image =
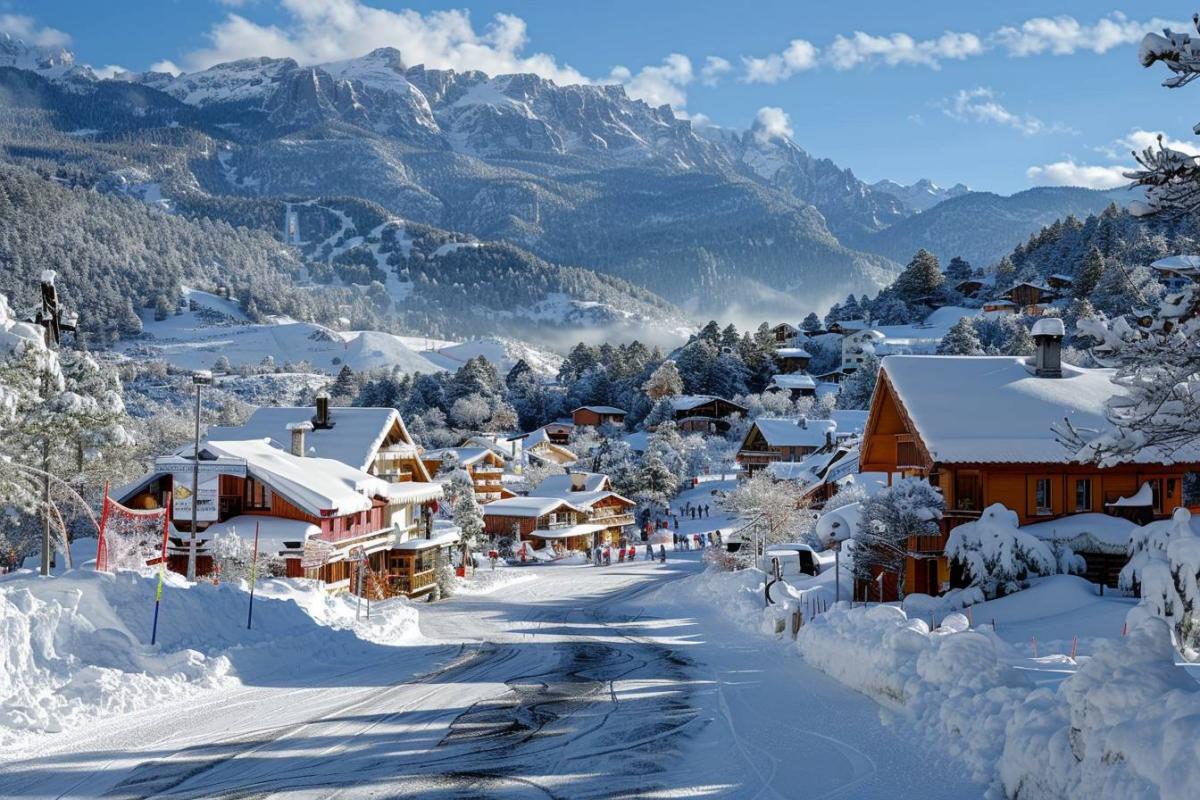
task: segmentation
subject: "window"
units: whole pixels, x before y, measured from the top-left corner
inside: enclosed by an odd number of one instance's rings
[[[271,494],[270,489],[254,478],[247,478],[245,482],[245,504],[248,509],[264,510],[271,508]]]
[[[1089,479],[1077,479],[1075,482],[1075,512],[1091,511],[1092,506],[1092,481]]]
[[[1037,510],[1037,514],[1048,514],[1052,513],[1051,493],[1051,480],[1048,478],[1038,478],[1036,482],[1035,494]]]

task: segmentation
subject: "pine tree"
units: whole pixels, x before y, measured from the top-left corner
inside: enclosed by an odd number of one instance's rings
[[[822,328],[821,320],[815,312],[810,312],[804,319],[801,324],[801,329],[806,332],[813,333],[821,330]]]
[[[1018,320],[1011,335],[1005,346],[1003,354],[1013,356],[1032,356],[1035,351],[1035,344],[1028,328]]]
[[[1105,270],[1104,259],[1099,249],[1093,246],[1089,251],[1080,266],[1073,285],[1075,297],[1081,299],[1089,298],[1096,289]]]
[[[358,391],[358,381],[356,375],[349,365],[343,365],[329,391],[331,397],[337,398],[339,402],[346,402],[355,397]]]
[[[470,554],[473,548],[478,546],[479,538],[484,530],[484,518],[482,510],[477,500],[472,479],[465,470],[459,469],[454,474],[453,480],[457,485],[453,501],[453,522],[460,529],[461,535],[462,563],[465,567],[470,564]]]
[[[651,400],[656,401],[666,398],[677,396],[683,393],[683,382],[675,361],[668,360],[659,365],[643,385],[642,389]]]
[[[947,283],[953,286],[972,277],[972,268],[969,262],[968,262],[960,256],[954,256],[949,263],[946,269],[945,276]]]
[[[975,356],[983,354],[984,350],[971,318],[963,317],[951,327],[941,341],[936,351],[938,355]]]
[[[878,378],[880,362],[876,355],[868,352],[864,357],[862,364],[858,365],[857,369],[843,380],[838,393],[837,402],[838,408],[860,410],[869,408]]]
[[[911,303],[923,297],[935,295],[945,280],[935,255],[921,248],[915,255],[891,287],[900,299],[907,303]]]

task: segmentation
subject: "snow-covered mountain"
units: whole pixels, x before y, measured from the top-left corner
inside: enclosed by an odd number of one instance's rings
[[[921,179],[909,185],[904,185],[885,179],[870,185],[873,190],[889,195],[899,200],[908,213],[920,213],[943,201],[969,193],[971,189],[960,182],[949,188],[943,188],[927,179]]]

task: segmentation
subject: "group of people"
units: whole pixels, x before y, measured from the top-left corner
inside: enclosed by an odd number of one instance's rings
[[[706,504],[693,504],[689,502],[679,507],[679,516],[688,517],[692,519],[703,519],[709,517],[709,506]],[[678,519],[677,517],[675,527],[678,528]]]
[[[720,530],[703,533],[683,534],[673,533],[674,550],[704,549],[708,547],[719,547],[722,543]]]
[[[606,545],[593,547],[592,560],[594,566],[607,566],[612,563],[614,547]],[[616,550],[618,564],[628,561],[632,562],[637,560],[639,550],[637,544],[628,544],[622,543]],[[656,558],[653,545],[647,544],[642,547],[643,559],[650,562]],[[660,544],[657,556],[658,560],[665,563],[666,557],[665,546]]]

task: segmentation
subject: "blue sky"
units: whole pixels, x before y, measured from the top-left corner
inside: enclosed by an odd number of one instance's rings
[[[1007,0],[1003,3],[925,0],[918,3],[872,0],[842,3],[771,0],[737,3],[660,0],[585,2],[490,0],[455,5],[372,0],[0,0],[0,28],[46,43],[66,42],[81,61],[97,67],[198,69],[221,60],[262,54],[316,61],[350,57],[386,43],[401,49],[407,62],[490,71],[532,70],[559,80],[618,81],[651,103],[667,102],[702,123],[745,129],[760,115],[816,156],[828,157],[867,180],[925,178],[1007,193],[1042,184],[1064,183],[1103,186],[1115,183],[1130,146],[1151,141],[1153,131],[1187,142],[1200,115],[1200,89],[1163,90],[1163,69],[1143,70],[1136,60],[1136,42],[1144,30],[1156,30],[1166,20],[1187,20],[1193,9],[1184,3]]]

